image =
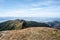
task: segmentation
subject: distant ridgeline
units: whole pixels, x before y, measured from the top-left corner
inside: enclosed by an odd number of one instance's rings
[[[26,28],[31,27],[50,27],[60,29],[60,22],[56,21],[52,22],[43,23],[32,21],[28,21],[17,19],[15,20],[11,20],[0,23],[0,31],[7,30],[17,30]]]

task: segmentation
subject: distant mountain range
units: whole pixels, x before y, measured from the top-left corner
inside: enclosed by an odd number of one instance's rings
[[[17,19],[13,20],[10,20],[0,23],[0,31],[5,30],[13,30],[22,29],[30,27],[49,27],[49,25],[47,24],[34,21],[29,21]]]
[[[24,20],[24,19],[15,19],[15,20],[13,20],[14,18],[13,19],[12,18],[11,19],[9,18],[5,21],[0,23],[0,31],[2,31],[2,30],[17,30],[17,29],[24,29],[24,28],[28,28],[28,27],[49,27],[49,28],[56,28],[56,29],[60,29],[60,21],[58,20],[58,21],[48,21],[48,22],[43,22],[43,20],[41,22],[37,22],[37,21],[28,21],[28,20]],[[10,19],[10,20],[9,20]],[[8,20],[8,21],[7,20]]]
[[[38,17],[0,17],[0,22],[2,22],[10,20],[18,19],[22,19],[26,20],[31,21],[43,22],[47,22],[56,21],[60,21],[60,18],[50,18]]]

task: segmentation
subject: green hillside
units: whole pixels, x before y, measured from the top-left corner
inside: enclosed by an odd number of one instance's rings
[[[50,26],[44,23],[41,23],[33,21],[28,21],[16,19],[17,20],[11,20],[0,23],[0,31],[5,30],[15,30],[22,29],[30,27],[42,27],[40,26],[44,27],[46,27]]]

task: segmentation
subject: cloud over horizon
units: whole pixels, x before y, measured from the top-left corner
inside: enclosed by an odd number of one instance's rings
[[[59,14],[60,16],[60,0],[0,0],[0,17],[60,17]]]

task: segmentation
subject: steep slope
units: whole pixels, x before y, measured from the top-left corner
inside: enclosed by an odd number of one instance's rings
[[[55,29],[51,28],[43,27],[35,27],[31,28],[27,28],[22,30],[18,30],[6,31],[0,31],[0,40],[60,40],[60,30]]]
[[[22,20],[15,19],[17,20],[11,20],[1,23],[0,24],[0,31],[3,30],[11,30],[18,29],[22,29]]]
[[[0,23],[0,31],[7,30],[13,30],[22,29],[30,27],[39,27],[37,26],[42,27],[40,26],[44,27],[44,26],[48,27],[48,25],[44,23],[41,23],[33,21],[28,21],[17,19],[16,20],[12,20],[6,21],[2,23]]]
[[[26,27],[42,27],[40,26],[45,27],[49,27],[49,25],[45,23],[43,23],[32,21],[26,21]]]

